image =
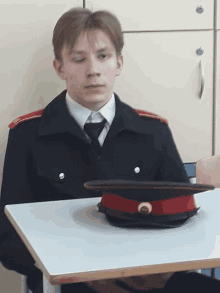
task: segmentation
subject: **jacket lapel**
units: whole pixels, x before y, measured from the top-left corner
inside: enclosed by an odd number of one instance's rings
[[[38,136],[42,136],[53,135],[60,133],[68,133],[72,134],[87,143],[88,143],[88,140],[84,132],[73,117],[70,115],[66,105],[65,97],[66,95],[66,90],[65,90],[50,103],[47,105],[43,112],[40,123],[38,131]]]
[[[116,113],[109,131],[105,140],[105,142],[107,142],[115,136],[119,134],[121,132],[125,130],[130,131],[137,133],[146,133],[146,125],[142,120],[135,110],[126,104],[122,102],[116,94],[115,93],[116,109]]]

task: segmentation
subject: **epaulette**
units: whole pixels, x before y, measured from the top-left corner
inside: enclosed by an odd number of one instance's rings
[[[20,123],[24,121],[25,121],[35,118],[41,117],[42,113],[44,109],[40,109],[42,110],[39,110],[26,114],[15,119],[9,124],[9,128],[13,129],[14,128]]]
[[[154,113],[141,110],[137,109],[134,110],[140,115],[138,116],[146,117],[159,120],[167,125],[168,125],[168,120],[165,118],[161,116]]]

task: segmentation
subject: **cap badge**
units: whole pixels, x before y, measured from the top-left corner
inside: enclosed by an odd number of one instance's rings
[[[152,205],[148,202],[142,202],[144,203],[140,203],[138,206],[138,211],[142,214],[146,214],[144,215],[149,214],[150,214],[152,210]]]

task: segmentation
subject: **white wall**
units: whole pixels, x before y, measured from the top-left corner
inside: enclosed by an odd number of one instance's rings
[[[53,29],[58,19],[64,12],[73,7],[78,6],[83,7],[83,0],[25,0],[0,0],[0,79],[1,85],[0,108],[0,181],[1,183],[3,165],[8,134],[8,125],[17,117],[42,108],[65,88],[65,83],[58,78],[53,68],[52,63],[54,57],[52,43],[52,37]]]

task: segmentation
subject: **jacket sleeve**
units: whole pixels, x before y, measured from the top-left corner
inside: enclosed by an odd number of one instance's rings
[[[1,193],[0,216],[0,260],[6,268],[18,271],[19,267],[21,268],[21,273],[25,273],[27,267],[31,268],[34,264],[34,260],[28,251],[13,227],[5,215],[4,210],[5,205],[23,203],[32,201],[32,197],[29,182],[29,168],[31,165],[30,145],[28,141],[28,134],[23,131],[23,133],[18,125],[16,128],[9,131],[9,135],[3,171],[3,177]]]
[[[189,179],[183,164],[182,160],[178,151],[171,132],[169,127],[165,125],[162,129],[162,137],[161,135],[162,141],[162,145],[161,162],[160,175],[159,173],[160,179],[160,180],[164,181],[183,182],[189,183]]]

